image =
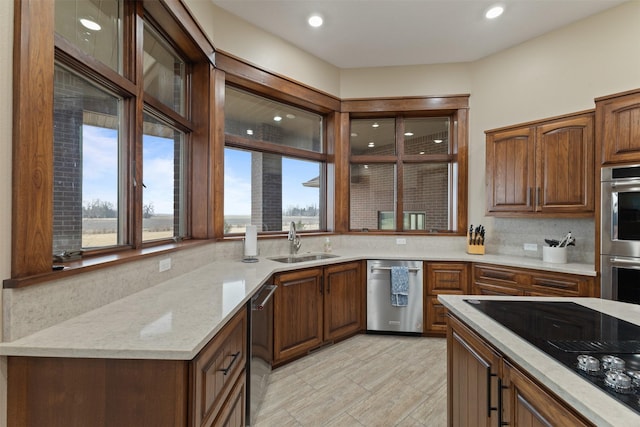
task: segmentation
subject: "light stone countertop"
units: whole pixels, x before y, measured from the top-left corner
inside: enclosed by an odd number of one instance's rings
[[[470,255],[456,250],[403,252],[397,254],[364,248],[357,251],[353,250],[337,251],[336,258],[292,264],[279,263],[262,256],[257,263],[244,263],[239,260],[218,260],[192,271],[27,336],[11,342],[0,343],[0,356],[30,356],[192,360],[212,337],[249,301],[251,297],[273,273],[364,259],[400,259],[479,262],[593,276],[596,274],[592,264],[547,264],[537,259],[496,255]]]
[[[571,301],[638,325],[640,325],[640,305],[617,302],[594,298],[509,297],[481,296],[440,295],[438,298],[449,311],[468,325],[504,355],[523,369],[597,426],[640,426],[640,415],[608,395],[596,386],[589,383],[565,366],[464,301],[465,299],[518,300]]]

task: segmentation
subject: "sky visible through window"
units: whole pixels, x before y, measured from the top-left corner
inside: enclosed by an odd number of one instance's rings
[[[83,125],[83,204],[98,200],[111,203],[114,209],[118,209],[118,130]],[[144,135],[144,183],[146,187],[144,191],[144,204],[152,203],[156,214],[173,214],[174,174],[174,141],[170,139]]]
[[[225,201],[224,216],[234,215],[251,216],[251,152],[226,148],[225,153]],[[292,207],[298,207],[302,208],[310,206],[319,207],[319,188],[303,186],[303,183],[311,180],[319,176],[320,171],[317,163],[287,158],[282,157],[282,183],[283,210]]]

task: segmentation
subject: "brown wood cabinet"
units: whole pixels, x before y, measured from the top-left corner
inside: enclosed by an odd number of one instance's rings
[[[363,322],[364,286],[360,261],[277,274],[273,282],[278,286],[274,296],[274,366],[280,365],[303,355],[327,342],[338,340],[358,333],[362,328]]]
[[[450,316],[447,333],[448,377],[448,425],[457,427],[472,426],[496,426],[507,425],[524,427],[545,426],[569,427],[593,425],[578,414],[561,399],[531,378],[454,316]]]
[[[594,113],[588,112],[564,116],[546,120],[493,130],[486,132],[486,181],[487,215],[502,216],[591,216],[594,212]]]
[[[602,146],[602,153],[601,164],[632,163],[640,163],[640,90],[635,90],[596,99],[596,125],[597,139]]]
[[[8,427],[17,427],[75,427],[91,426],[100,427],[194,427],[220,425],[240,427],[245,425],[245,372],[247,327],[245,310],[241,310],[193,360],[140,360],[28,357],[8,357]]]
[[[528,269],[482,264],[474,264],[473,273],[472,293],[480,295],[510,295],[521,296],[525,295],[538,296],[548,296],[595,297],[599,296],[599,290],[595,285],[593,277]]]
[[[444,294],[465,294],[469,293],[469,266],[467,263],[455,262],[426,262],[425,289],[425,314],[424,312],[425,335],[433,335],[444,336],[446,333],[446,309],[437,299],[437,295]]]

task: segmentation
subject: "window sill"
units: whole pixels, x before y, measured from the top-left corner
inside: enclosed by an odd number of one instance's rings
[[[61,270],[57,270],[27,277],[6,279],[3,282],[3,288],[20,288],[69,277],[86,272],[99,270],[105,268],[130,262],[138,261],[142,259],[176,251],[186,248],[190,248],[198,245],[202,245],[213,242],[210,240],[187,240],[182,242],[166,244],[133,250],[127,250],[115,253],[97,255],[84,258],[83,259],[59,264],[65,267]]]

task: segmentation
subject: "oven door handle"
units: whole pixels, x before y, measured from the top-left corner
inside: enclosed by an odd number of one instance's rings
[[[628,191],[640,191],[640,180],[627,180],[629,181],[617,182],[611,182],[610,185],[611,189],[615,189],[617,193],[618,192],[622,189]]]
[[[610,257],[609,261],[612,266],[622,266],[625,268],[640,270],[640,261],[614,257]]]

